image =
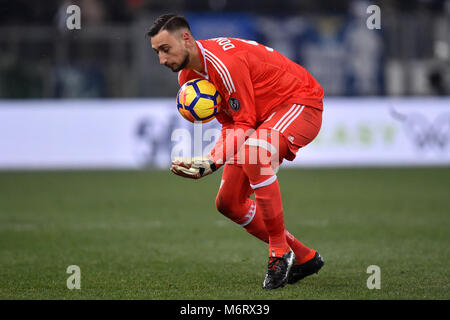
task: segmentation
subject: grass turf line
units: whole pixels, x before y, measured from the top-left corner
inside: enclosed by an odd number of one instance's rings
[[[165,171],[73,172],[0,172],[0,299],[450,299],[450,233],[449,168],[409,168],[405,169],[365,169],[307,170],[281,169],[278,175],[282,192],[286,226],[300,240],[319,251],[327,262],[321,272],[296,284],[272,291],[261,290],[267,262],[267,246],[221,215],[214,209],[214,200],[220,181],[220,173],[195,181],[183,179]],[[81,267],[81,290],[69,290],[66,286],[66,268],[73,264]],[[381,290],[369,290],[366,286],[368,265],[378,265],[381,269]]]

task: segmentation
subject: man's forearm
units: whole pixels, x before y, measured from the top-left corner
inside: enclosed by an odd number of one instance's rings
[[[233,159],[234,155],[238,152],[242,145],[245,141],[255,130],[249,126],[237,124],[233,124],[228,126],[223,126],[221,134],[218,140],[208,155],[208,158],[213,161],[217,168],[218,168],[227,162]]]

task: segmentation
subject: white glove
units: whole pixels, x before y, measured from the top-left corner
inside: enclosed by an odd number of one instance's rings
[[[214,172],[217,168],[214,162],[207,158],[202,157],[186,158],[176,157],[172,162],[171,170],[173,173],[183,177],[194,179],[198,179]]]

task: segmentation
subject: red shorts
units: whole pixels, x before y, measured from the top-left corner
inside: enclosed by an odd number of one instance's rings
[[[267,161],[273,161],[273,167],[279,166],[284,159],[291,161],[295,158],[299,148],[303,147],[310,143],[319,133],[322,121],[322,111],[311,107],[294,104],[290,106],[286,105],[277,107],[267,119],[251,134],[244,144],[245,145],[260,147],[268,152],[266,155],[257,154],[253,156],[245,153],[239,152],[227,163],[232,164],[255,163],[263,158]],[[252,162],[251,159],[257,159]]]
[[[289,150],[285,153],[284,158],[290,161],[294,159],[299,148],[303,147],[310,143],[318,134],[320,130],[322,122],[322,111],[312,107],[295,104],[291,106],[285,105],[277,107],[267,119],[258,127],[257,131],[261,129],[270,129],[278,131],[281,137],[288,140],[286,144]],[[282,150],[280,150],[280,155],[282,155]]]

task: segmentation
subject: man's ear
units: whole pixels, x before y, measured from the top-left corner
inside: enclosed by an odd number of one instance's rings
[[[181,35],[181,38],[184,43],[188,46],[192,46],[193,42],[193,38],[191,34],[187,31],[183,31]]]

